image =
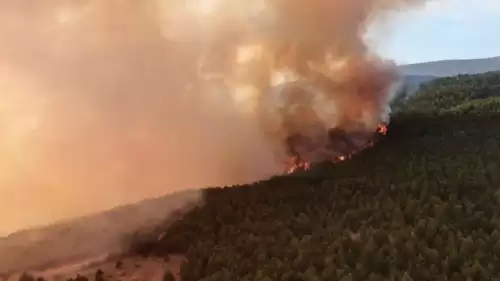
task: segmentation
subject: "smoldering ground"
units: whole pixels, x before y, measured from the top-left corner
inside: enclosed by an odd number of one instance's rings
[[[101,210],[125,203],[182,189],[250,182],[282,171],[283,139],[290,132],[290,121],[298,131],[308,131],[302,116],[289,121],[266,96],[276,84],[287,82],[294,77],[315,88],[311,95],[318,95],[317,101],[310,107],[322,126],[360,127],[370,129],[385,117],[390,85],[398,78],[393,65],[373,55],[361,38],[371,21],[391,11],[414,6],[423,1],[399,0],[328,1],[283,0],[269,1],[205,1],[157,0],[144,1],[122,0],[39,1],[19,0],[0,0],[0,148],[2,155],[0,162],[0,232],[9,232],[16,229]],[[252,45],[261,50],[250,52],[251,63],[246,63],[244,54]]]

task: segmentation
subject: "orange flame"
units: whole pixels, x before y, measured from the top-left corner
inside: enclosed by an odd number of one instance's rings
[[[298,156],[295,156],[291,158],[291,165],[287,165],[290,167],[288,168],[287,168],[285,172],[286,174],[290,174],[300,170],[306,170],[310,169],[311,164],[310,162],[301,160]]]
[[[386,124],[379,124],[377,127],[377,133],[381,134],[382,135],[387,135],[388,129]]]
[[[299,156],[295,156],[291,158],[291,162],[287,167],[285,173],[290,174],[299,171],[305,171],[311,169],[311,163],[307,161],[301,160]],[[330,161],[334,163],[344,161],[350,158],[361,151],[367,148],[373,147],[375,140],[369,140],[365,146],[358,150],[354,151],[349,154],[343,155],[335,158]],[[376,134],[383,136],[387,135],[388,129],[387,124],[379,124],[376,130]]]

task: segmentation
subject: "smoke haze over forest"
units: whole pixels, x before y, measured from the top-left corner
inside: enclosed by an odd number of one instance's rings
[[[417,6],[425,1],[368,0],[355,2],[337,1],[316,1],[313,7],[306,1],[276,2],[279,19],[271,23],[260,19],[254,26],[243,20],[252,9],[245,1],[221,1],[232,12],[208,19],[209,24],[178,7],[175,1],[90,0],[82,1],[61,1],[0,0],[0,153],[0,235],[22,228],[94,212],[122,204],[185,189],[250,182],[282,172],[281,140],[268,131],[289,133],[281,124],[284,117],[264,114],[257,108],[266,102],[265,94],[272,85],[270,78],[279,66],[318,82],[318,75],[304,67],[312,61],[330,80],[321,85],[324,98],[337,106],[333,114],[326,108],[313,108],[326,127],[355,122],[372,129],[385,114],[390,85],[398,79],[394,64],[377,58],[362,39],[370,23],[387,12]],[[248,42],[259,42],[270,59],[260,60],[256,67],[234,71],[235,55]],[[231,86],[209,88],[199,76],[199,58],[209,49],[208,74],[223,75]],[[249,83],[253,88],[242,95],[239,91]],[[311,43],[296,47],[300,40]]]

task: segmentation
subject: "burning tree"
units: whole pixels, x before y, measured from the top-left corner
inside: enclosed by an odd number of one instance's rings
[[[371,134],[363,132],[353,133],[349,133],[344,130],[336,128],[328,130],[328,138],[326,143],[319,153],[319,157],[306,153],[312,150],[307,151],[307,144],[311,141],[307,137],[300,135],[294,135],[287,138],[286,143],[291,160],[285,164],[285,169],[284,173],[288,174],[293,172],[307,170],[316,163],[323,162],[338,162],[346,160],[350,158],[361,151],[374,145],[374,143],[387,134],[388,129],[386,124],[381,123],[377,127],[376,131]],[[313,150],[317,149],[317,146],[309,146]]]

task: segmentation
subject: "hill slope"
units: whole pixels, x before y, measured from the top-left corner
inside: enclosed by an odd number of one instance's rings
[[[205,190],[205,205],[195,210],[172,226],[159,231],[163,233],[161,240],[146,236],[134,246],[135,253],[161,255],[168,253],[184,253],[189,261],[181,267],[182,280],[404,280],[497,280],[500,275],[500,149],[497,140],[500,136],[500,115],[494,110],[477,115],[449,111],[450,107],[436,115],[425,112],[402,113],[393,118],[387,138],[371,149],[346,162],[322,167],[300,174],[280,177],[252,185],[220,189]],[[450,80],[448,87],[462,88],[461,78]],[[454,99],[459,105],[470,102],[461,95]],[[429,87],[427,91],[439,91],[441,82]]]
[[[477,74],[492,71],[500,71],[500,57],[495,57],[491,58],[478,59],[456,60],[447,60],[404,65],[400,66],[401,71],[408,76],[432,76],[439,77],[454,76],[462,74]]]
[[[0,239],[0,275],[10,272],[14,272],[29,269],[43,269],[67,263],[75,263],[105,255],[120,252],[126,243],[125,239],[137,230],[146,227],[153,227],[165,221],[168,216],[186,206],[200,202],[201,194],[196,191],[190,191],[153,199],[145,200],[141,202],[124,206],[102,213],[64,222],[50,226],[27,230],[15,233]]]
[[[403,65],[399,66],[401,71],[404,76],[404,80],[402,82],[405,88],[405,92],[411,95],[418,91],[421,85],[425,84],[440,77],[454,76],[468,74],[478,74],[493,71],[500,71],[500,57],[494,57],[494,58],[459,60],[447,60],[421,63],[415,64]]]
[[[461,109],[464,114],[467,108],[476,107],[481,104],[484,108],[485,102],[478,102],[487,98],[490,103],[495,100],[491,98],[500,97],[500,71],[498,72],[491,72],[475,75],[462,75],[454,77],[448,77],[437,79],[427,84],[424,84],[416,94],[411,97],[408,103],[402,104],[402,109],[415,112],[441,112]],[[492,109],[482,111],[488,113]],[[473,102],[470,106],[466,104]],[[481,111],[476,111],[478,115]]]
[[[276,177],[270,180],[243,186],[207,189],[203,192],[204,203],[173,224],[160,225],[157,229],[137,238],[130,246],[131,253],[163,257],[178,254],[186,257],[187,261],[180,266],[181,281],[320,280],[498,280],[500,276],[500,164],[500,115],[493,104],[497,103],[496,73],[442,79],[425,87],[425,93],[411,100],[408,108],[392,118],[387,137],[371,149],[367,150],[350,160],[336,164],[328,164],[303,173]],[[471,106],[478,110],[465,111],[460,108]],[[457,93],[450,100],[447,93]]]
[[[402,84],[403,90],[406,95],[412,95],[418,91],[420,89],[421,85],[428,83],[438,78],[434,76],[416,75],[406,75],[401,82]]]

